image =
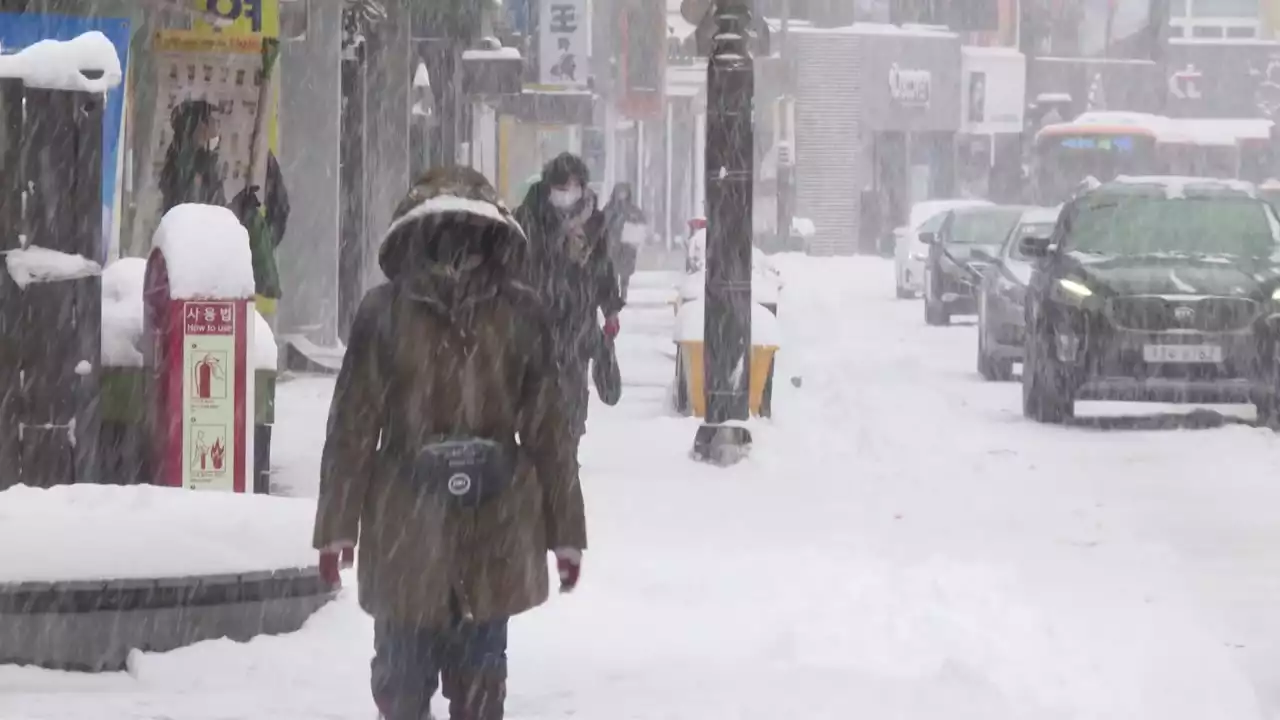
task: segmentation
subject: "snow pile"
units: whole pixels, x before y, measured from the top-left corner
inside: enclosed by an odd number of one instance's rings
[[[144,289],[146,261],[140,258],[122,258],[108,265],[102,275],[102,364],[107,367],[143,367],[144,357],[141,350],[144,331]]]
[[[502,47],[495,49],[470,49],[463,52],[463,60],[521,60],[522,57],[518,48],[512,47]]]
[[[5,253],[6,266],[11,277],[18,287],[24,289],[32,282],[50,282],[72,280],[99,275],[102,269],[98,263],[76,254],[66,253],[36,246],[29,246],[23,249],[13,250]]]
[[[123,78],[120,60],[110,40],[102,32],[90,31],[69,41],[41,40],[12,55],[0,55],[0,78],[18,78],[27,86],[45,89],[102,93],[118,86]]]
[[[272,330],[263,316],[255,310],[254,317],[253,339],[252,344],[253,350],[252,365],[255,370],[265,370],[276,371],[278,367],[278,354],[279,350]]]
[[[705,301],[701,298],[682,303],[678,315],[673,340],[677,342],[694,342],[703,341],[705,329]],[[758,302],[752,302],[751,339],[753,346],[764,346],[779,347],[781,343],[781,333],[779,320],[773,313]]]
[[[153,239],[153,246],[163,254],[168,272],[171,298],[184,300],[253,298],[255,290],[252,262],[248,233],[231,211],[223,207],[195,204],[184,204],[173,208],[164,215]]]
[[[71,485],[45,489],[16,486],[0,493],[0,546],[11,548],[39,548],[39,552],[9,552],[0,567],[0,582],[117,579],[186,576],[196,574],[227,574],[315,565],[316,556],[310,545],[315,506],[311,501],[267,496],[198,492],[150,486]]]

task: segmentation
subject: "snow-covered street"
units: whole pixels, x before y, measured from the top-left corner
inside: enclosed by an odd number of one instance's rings
[[[666,405],[673,359],[671,298],[675,274],[637,275],[618,344],[626,388],[619,407],[594,406],[582,457],[591,541],[579,590],[513,622],[508,717],[514,720],[675,720],[899,718],[903,720],[1246,720],[1280,716],[1280,437],[1227,414],[1168,415],[1161,406],[1081,405],[1080,415],[1105,414],[1107,421],[1054,428],[1022,419],[1018,383],[985,384],[976,372],[973,325],[927,328],[919,301],[894,300],[892,263],[881,259],[777,257],[787,283],[779,308],[784,335],[774,389],[774,419],[757,424],[753,457],[731,470],[702,466],[688,458],[698,420],[672,416]],[[137,654],[129,674],[88,676],[0,666],[0,718],[7,720],[275,720],[376,718],[367,687],[373,623],[356,607],[351,573],[343,595],[292,636],[205,643],[164,655]],[[331,379],[299,379],[281,386],[275,455],[278,488],[307,502],[314,493]]]

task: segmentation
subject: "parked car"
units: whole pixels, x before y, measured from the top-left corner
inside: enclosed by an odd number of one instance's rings
[[[1021,249],[1021,239],[1028,237],[1047,237],[1052,234],[1061,206],[1050,208],[1033,208],[1026,211],[1006,238],[993,264],[986,269],[979,292],[977,368],[986,380],[1010,380],[1012,376],[1014,363],[1022,361],[1024,333],[1025,293],[1034,267],[1033,259],[1024,255]]]
[[[923,271],[929,248],[918,239],[921,232],[938,232],[948,212],[956,208],[990,206],[991,202],[978,199],[947,199],[920,202],[912,206],[908,224],[893,231],[896,286],[896,296],[901,299],[910,299],[918,296],[922,290]]]
[[[1062,422],[1072,416],[1076,399],[1209,403],[1254,403],[1261,424],[1275,425],[1280,413],[1280,217],[1248,184],[1237,181],[1176,178],[1117,178],[1067,203],[1051,237],[1022,239],[1022,253],[1037,260],[1026,300],[1026,342],[1022,381],[1024,415],[1039,422]]]
[[[985,268],[993,263],[1001,245],[1027,208],[1020,206],[990,206],[954,208],[947,213],[937,232],[921,231],[920,240],[930,248],[924,267],[923,288],[926,322],[931,325],[948,325],[955,314],[976,314],[978,290]]]

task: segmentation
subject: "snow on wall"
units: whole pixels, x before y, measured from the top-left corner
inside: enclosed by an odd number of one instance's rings
[[[463,52],[463,60],[468,60],[472,59],[476,60],[511,59],[518,60],[522,59],[519,49],[514,47],[504,47],[496,49],[470,49]]]
[[[146,261],[140,258],[123,258],[112,263],[103,271],[102,284],[102,321],[101,364],[106,367],[141,367],[145,364],[141,346],[144,329],[144,284]]]
[[[694,342],[703,341],[705,326],[705,300],[698,299],[683,304],[679,309],[673,340],[677,342]],[[760,303],[752,302],[751,342],[753,346],[764,346],[781,347],[781,330],[778,318]]]
[[[184,300],[207,299],[244,299],[254,297],[255,286],[248,233],[234,214],[226,208],[199,204],[182,204],[164,214],[153,240],[153,246],[164,255],[169,276],[171,297]]]
[[[27,86],[45,89],[102,93],[118,86],[123,77],[119,58],[110,40],[102,32],[90,31],[69,41],[45,40],[35,43],[12,55],[0,55],[0,78],[20,78]],[[86,71],[95,77],[88,78]]]
[[[263,316],[255,310],[254,314],[255,318],[253,344],[253,356],[251,360],[252,365],[255,370],[269,370],[274,371],[278,369],[278,347],[272,330]]]
[[[276,497],[210,492],[191,492],[169,487],[73,485],[44,489],[16,486],[0,493],[0,542],[9,547],[39,547],[40,552],[10,552],[0,567],[0,582],[125,579],[155,577],[181,577],[196,574],[226,574],[307,566],[316,563],[310,540],[315,508],[314,501]]]
[[[33,282],[47,282],[71,280],[98,275],[101,271],[101,266],[95,262],[77,254],[66,253],[36,246],[30,246],[5,253],[5,264],[12,279],[20,288],[24,289]]]

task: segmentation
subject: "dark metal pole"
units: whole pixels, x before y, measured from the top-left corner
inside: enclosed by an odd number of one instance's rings
[[[705,173],[708,212],[705,308],[705,355],[706,421],[695,441],[696,456],[723,464],[739,460],[750,442],[750,434],[740,426],[727,426],[729,422],[749,419],[751,312],[754,69],[749,41],[750,13],[746,0],[716,0],[717,28],[708,65],[708,111]]]

